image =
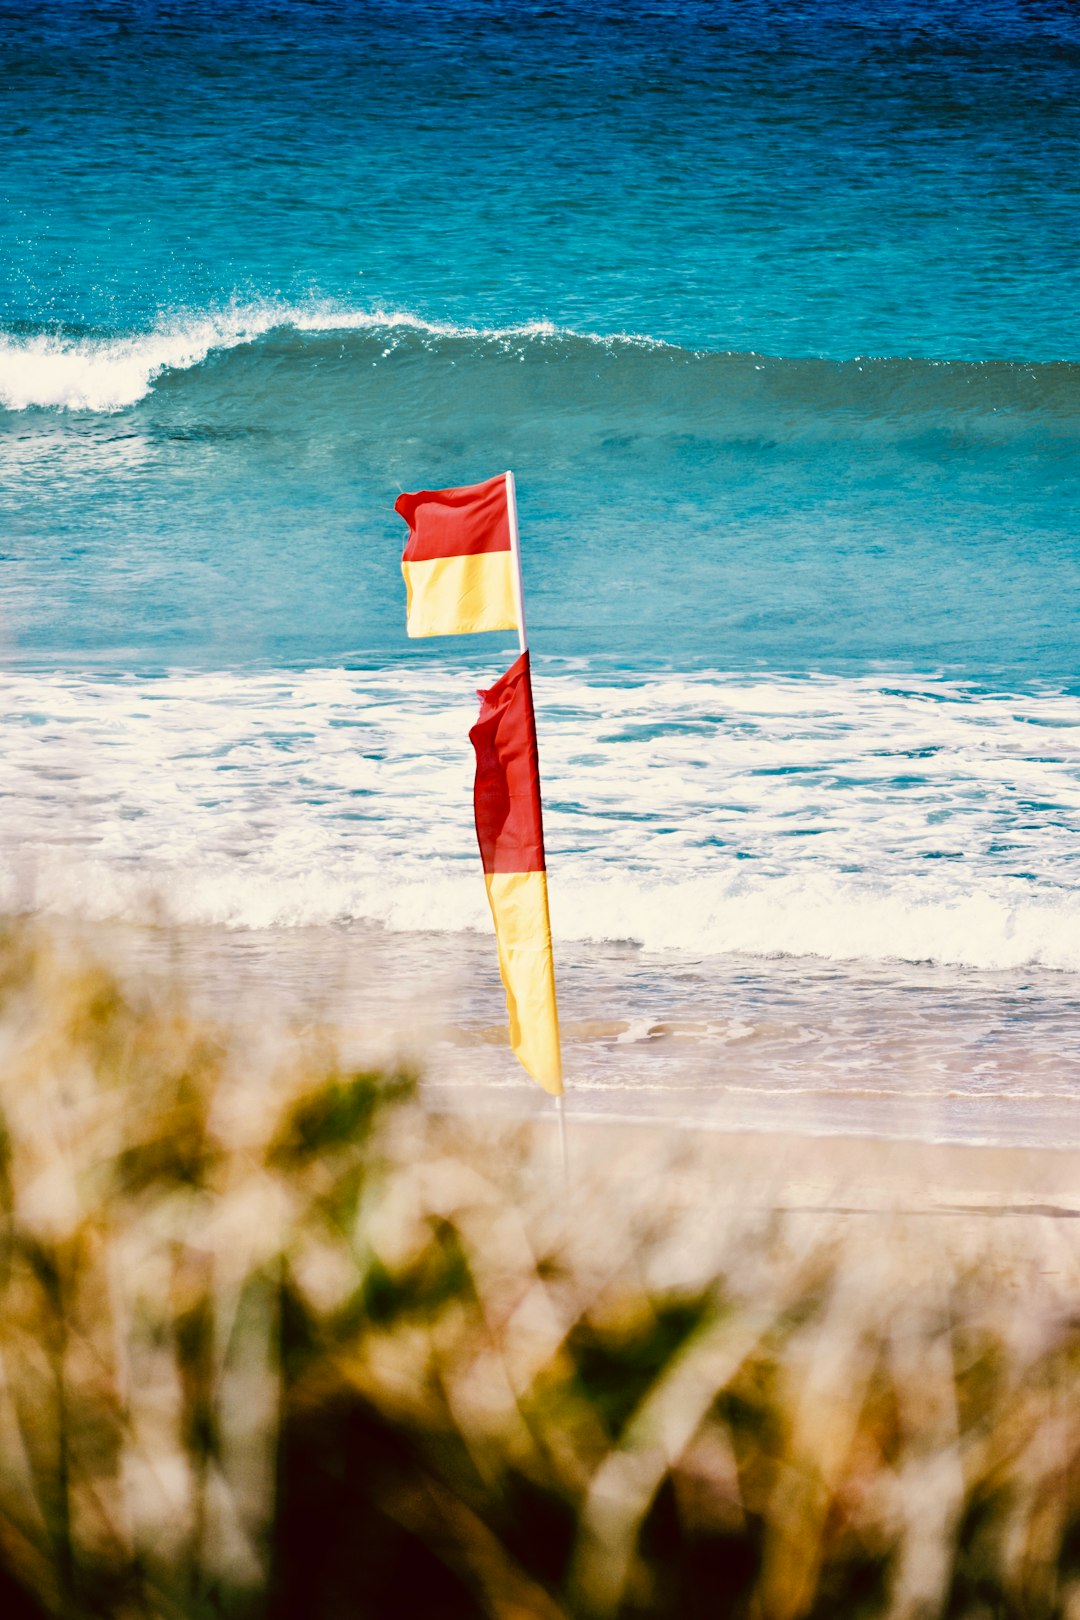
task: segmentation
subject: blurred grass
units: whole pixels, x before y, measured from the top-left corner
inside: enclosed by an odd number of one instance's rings
[[[0,1611],[6,1617],[262,1617],[313,1620],[426,1613],[443,1620],[674,1617],[1080,1617],[1080,1331],[1072,1251],[1055,1222],[864,1220],[675,1196],[699,1145],[645,1173],[604,1159],[564,1189],[544,1132],[441,1118],[421,1106],[412,1074],[349,1072],[323,1037],[274,1027],[227,1029],[192,1020],[178,991],[129,983],[29,924],[0,935]]]

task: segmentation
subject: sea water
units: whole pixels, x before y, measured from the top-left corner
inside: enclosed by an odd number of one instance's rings
[[[497,1037],[501,999],[471,827],[469,727],[481,687],[515,655],[509,637],[406,641],[396,493],[516,471],[541,739],[553,908],[573,1108],[744,1124],[1080,1142],[1080,631],[1080,365],[1075,326],[1080,300],[1080,22],[1069,4],[723,4],[111,3],[0,3],[0,906],[189,928],[218,965],[258,958],[261,974],[326,985],[328,963],[363,951],[368,989],[349,978],[344,1016],[370,1017],[406,992],[440,1005],[427,1056],[432,1086],[531,1097]]]

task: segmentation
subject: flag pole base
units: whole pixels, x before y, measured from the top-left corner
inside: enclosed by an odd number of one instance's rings
[[[568,1179],[568,1157],[564,1095],[560,1094],[554,1098],[558,1123],[560,1149],[562,1169],[564,1179]]]

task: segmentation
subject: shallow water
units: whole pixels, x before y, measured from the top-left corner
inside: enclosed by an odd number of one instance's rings
[[[1074,1099],[1080,1073],[1079,975],[1034,969],[1022,975],[899,964],[838,963],[651,952],[630,945],[560,943],[559,975],[569,1120],[679,1123],[697,1129],[786,1132],[1046,1147],[1080,1146]],[[487,933],[395,932],[361,926],[249,930],[147,928],[96,924],[90,942],[111,961],[182,986],[199,1011],[264,1033],[278,1024],[332,1030],[351,1062],[417,1061],[428,1098],[439,1108],[552,1117],[551,1102],[508,1060],[500,994]]]

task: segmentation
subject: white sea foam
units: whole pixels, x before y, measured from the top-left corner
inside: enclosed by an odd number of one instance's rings
[[[931,961],[997,970],[1040,965],[1080,972],[1080,698],[1056,692],[980,695],[941,683],[663,676],[638,684],[539,669],[538,687],[555,931],[565,941],[629,940],[652,950]],[[488,928],[471,823],[471,678],[431,663],[373,672],[178,674],[150,681],[11,672],[0,677],[0,742],[6,765],[0,809],[0,906],[36,905],[67,913],[272,928],[365,919],[399,931]]]
[[[351,310],[330,304],[283,305],[268,303],[229,307],[221,312],[178,316],[141,333],[106,336],[47,334],[17,335],[0,333],[0,405],[14,411],[32,407],[113,412],[138,402],[165,371],[184,371],[200,365],[212,353],[250,344],[274,329],[307,333],[384,332],[391,341],[409,332],[430,338],[469,339],[503,342],[562,337],[604,345],[618,343],[659,348],[658,339],[624,333],[605,335],[562,328],[545,319],[493,327],[430,320],[399,310]]]

